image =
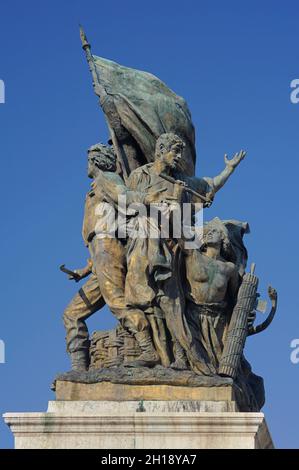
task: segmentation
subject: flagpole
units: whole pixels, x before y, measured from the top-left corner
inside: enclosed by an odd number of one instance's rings
[[[99,98],[101,107],[107,97],[109,99],[108,95],[104,87],[101,83],[100,79],[95,62],[94,58],[91,52],[91,46],[84,31],[82,26],[80,24],[80,36],[83,50],[84,50],[90,71],[92,76],[93,86],[95,93]],[[111,126],[104,111],[107,123],[113,144],[114,149],[118,159],[120,163],[123,174],[124,180],[126,181],[130,173],[128,161],[124,151],[119,144],[117,137],[114,130]]]

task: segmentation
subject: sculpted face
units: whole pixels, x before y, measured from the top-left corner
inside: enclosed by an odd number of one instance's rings
[[[169,149],[164,149],[164,152],[162,148],[161,157],[161,158],[168,168],[174,169],[178,168],[180,161],[181,160],[183,155],[184,143],[181,141],[177,142],[175,142],[171,145]]]
[[[214,227],[211,227],[207,229],[205,236],[205,243],[208,245],[220,245],[222,242],[222,234],[220,230],[218,228]]]
[[[98,152],[88,152],[88,167],[87,169],[88,177],[94,179],[97,173],[98,167],[96,163],[96,159],[98,158],[99,154]]]
[[[90,150],[88,153],[88,166],[87,170],[88,174],[88,177],[93,179],[97,176],[99,169],[103,171],[112,171],[112,172],[116,171],[116,163],[113,157],[105,152],[105,148],[103,151],[97,150]]]

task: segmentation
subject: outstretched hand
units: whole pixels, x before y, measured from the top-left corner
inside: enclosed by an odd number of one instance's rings
[[[241,151],[235,154],[232,159],[229,159],[227,154],[225,154],[224,159],[226,166],[231,168],[233,169],[237,167],[241,161],[245,158],[246,154],[246,151],[241,150]]]

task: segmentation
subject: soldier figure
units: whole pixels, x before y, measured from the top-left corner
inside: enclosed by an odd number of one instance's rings
[[[86,197],[83,227],[83,239],[91,254],[91,259],[85,269],[75,271],[75,280],[82,279],[90,275],[90,277],[75,296],[64,312],[63,319],[66,330],[67,351],[70,355],[73,369],[78,370],[87,370],[89,365],[89,335],[85,320],[97,311],[107,304],[115,317],[120,321],[121,325],[134,336],[143,354],[131,366],[155,366],[159,361],[159,357],[153,346],[148,320],[141,309],[127,307],[124,293],[126,273],[126,260],[124,242],[111,234],[96,236],[96,226],[101,223],[101,215],[98,215],[97,206],[102,203],[112,204],[117,202],[118,194],[126,194],[130,203],[130,195],[135,200],[144,201],[144,195],[127,190],[120,176],[116,174],[116,159],[113,151],[110,147],[100,144],[91,147],[88,152],[88,176],[94,180]],[[110,189],[110,194],[107,194],[100,183],[105,178],[106,184]]]
[[[149,317],[150,321],[153,325],[153,317],[162,313],[172,337],[174,360],[172,367],[182,369],[187,368],[187,356],[194,369],[208,375],[212,372],[204,359],[195,351],[191,350],[191,337],[183,318],[184,305],[180,298],[179,279],[179,251],[176,247],[176,241],[171,239],[171,234],[167,240],[160,235],[160,239],[148,237],[147,239],[136,238],[131,241],[127,253],[128,272],[126,283],[126,298],[128,305],[145,310]],[[181,205],[185,202],[191,202],[212,201],[215,193],[223,186],[245,155],[244,151],[239,152],[230,161],[225,154],[226,167],[220,174],[213,178],[206,177],[200,178],[186,176],[180,169],[184,153],[185,144],[180,137],[172,133],[165,133],[160,136],[156,142],[155,161],[138,168],[131,173],[127,183],[129,188],[134,191],[145,191],[149,194],[156,192],[156,198],[152,198],[154,203],[170,205],[174,203]],[[153,225],[149,217],[146,223]]]

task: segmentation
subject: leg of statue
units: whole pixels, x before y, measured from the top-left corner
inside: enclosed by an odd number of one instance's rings
[[[94,313],[102,308],[106,304],[101,293],[97,277],[96,275],[92,274],[85,284],[81,288],[64,311],[63,320],[66,331],[66,336],[67,350],[71,357],[72,367],[73,370],[87,370],[89,365],[89,334],[85,320]]]
[[[184,370],[189,369],[188,360],[185,351],[177,340],[173,340],[173,352],[175,359],[175,360],[170,366],[171,368],[179,370]]]
[[[142,365],[152,367],[161,361],[153,345],[151,334],[150,326],[145,314],[142,310],[127,306],[125,295],[126,263],[126,258],[125,249],[121,242],[115,238],[104,238],[102,239],[94,239],[92,243],[92,248],[94,264],[102,294],[111,311],[125,329],[134,335],[142,351],[141,355],[137,360],[129,363],[133,368],[135,362],[139,361],[138,366]]]
[[[160,357],[161,363],[164,367],[169,367],[171,363],[171,353],[169,352],[168,343],[170,339],[170,334],[167,334],[167,329],[164,316],[162,312],[158,307],[154,307],[151,312],[150,309],[147,309],[146,314],[152,330],[153,341],[156,349]]]
[[[171,282],[165,282],[166,287],[165,290],[169,295],[160,297],[160,309],[164,312],[167,326],[172,337],[173,345],[174,362],[171,366],[172,368],[181,369],[185,369],[190,367],[197,373],[205,375],[212,375],[216,372],[212,364],[210,364],[207,357],[203,353],[202,349],[199,349],[193,340],[189,326],[189,324],[184,320],[183,311],[175,295],[172,295],[171,292],[177,293],[178,289],[169,289]]]

